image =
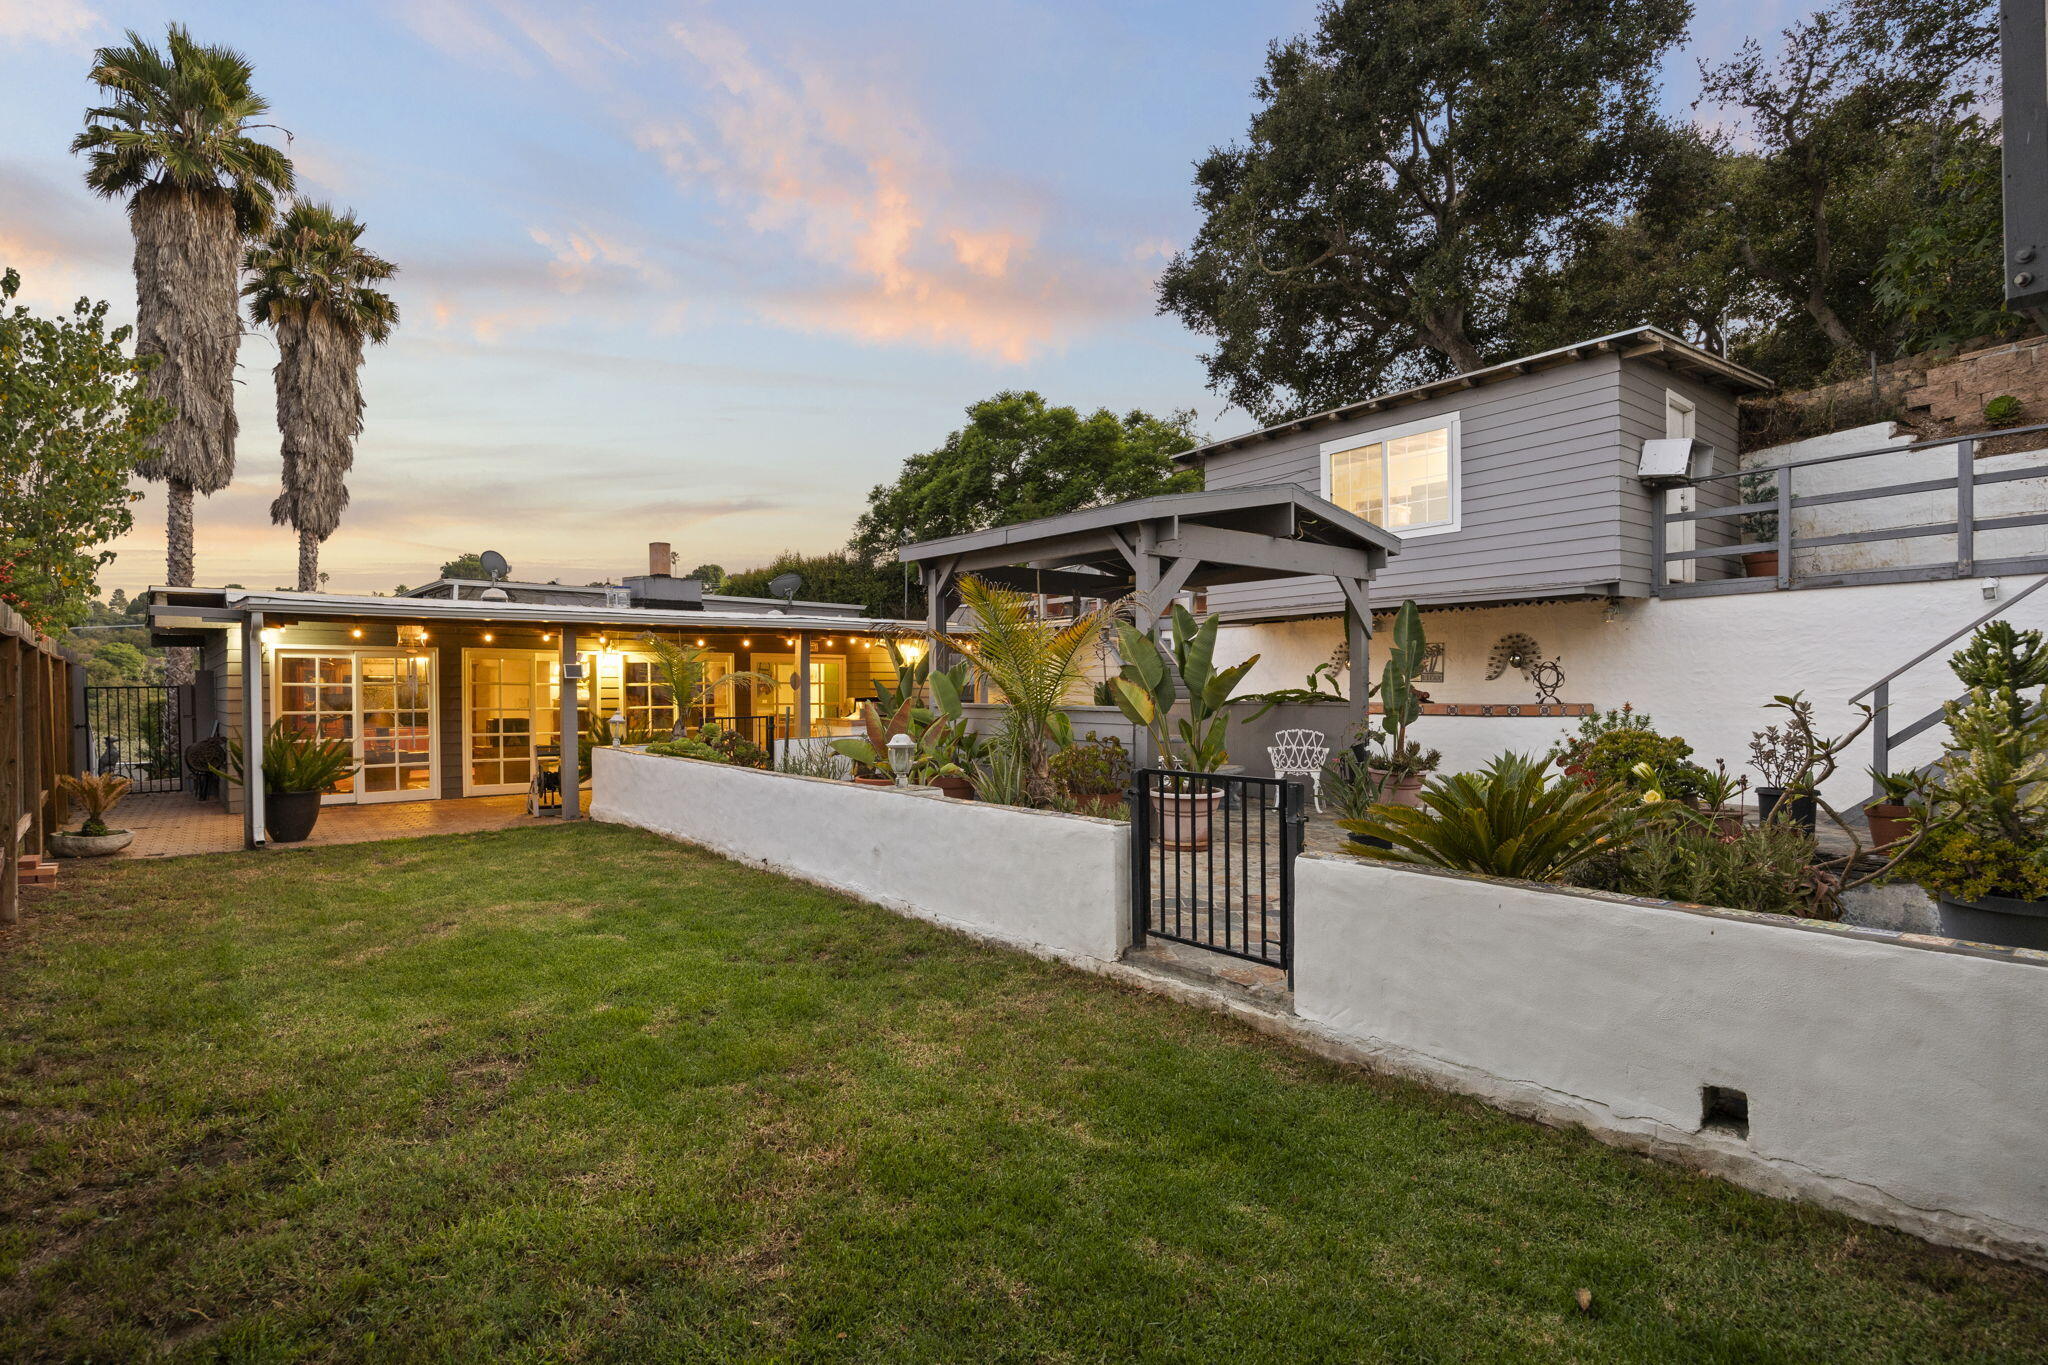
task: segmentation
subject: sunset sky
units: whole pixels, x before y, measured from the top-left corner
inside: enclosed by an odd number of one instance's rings
[[[90,99],[90,52],[132,26],[158,41],[168,19],[248,54],[309,195],[352,208],[370,224],[365,244],[399,263],[400,331],[366,366],[367,427],[358,449],[351,509],[322,556],[336,592],[419,584],[457,552],[497,548],[521,576],[586,582],[641,570],[646,540],[672,540],[684,560],[748,568],[782,549],[838,548],[870,487],[958,425],[964,405],[1008,387],[1085,407],[1196,408],[1201,427],[1220,436],[1245,423],[1203,387],[1199,340],[1153,313],[1152,282],[1166,257],[1195,230],[1190,163],[1243,131],[1266,41],[1311,23],[1311,0],[1132,0],[1126,3],[552,4],[503,0],[159,5],[93,0],[0,0],[0,263],[22,271],[27,302],[55,308],[86,292],[131,313],[130,240],[120,207],[89,195],[67,146]],[[198,509],[198,582],[270,587],[292,581],[295,543],[267,518],[280,468],[269,378],[275,348],[261,335],[244,340],[237,480]],[[101,586],[134,589],[162,579],[161,503],[152,487]],[[1718,56],[1754,29],[1769,37],[1797,7],[1757,3],[1702,7],[1693,49]],[[1695,84],[1690,54],[1671,64],[1671,103],[1682,108]]]

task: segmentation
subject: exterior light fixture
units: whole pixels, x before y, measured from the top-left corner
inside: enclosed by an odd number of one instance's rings
[[[485,643],[489,643],[493,642],[494,638],[493,634],[489,632],[485,632],[482,637]]]
[[[751,648],[752,644],[751,639],[743,639],[741,643],[743,648]]]
[[[831,647],[833,644],[833,640],[828,637],[823,642],[826,647]]]
[[[615,712],[606,722],[611,735],[612,745],[617,746],[623,744],[627,727],[627,722],[624,714]]]
[[[1981,586],[1983,599],[1987,601],[1996,601],[2001,595],[2001,582],[1997,577],[1985,579]]]
[[[361,627],[354,627],[351,632],[352,639],[361,639],[364,633]]]
[[[887,741],[887,750],[896,785],[899,789],[907,787],[911,762],[916,743],[907,733],[899,732]]]
[[[706,642],[704,639],[700,638],[695,641],[695,646],[701,648],[705,646]]]
[[[274,627],[266,627],[259,631],[259,638],[263,646],[268,647],[275,646],[281,637],[281,629]]]

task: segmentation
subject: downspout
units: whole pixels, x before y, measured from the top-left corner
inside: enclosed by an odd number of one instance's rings
[[[242,677],[244,697],[243,756],[245,848],[262,849],[266,839],[265,822],[266,782],[262,764],[266,727],[264,713],[264,664],[262,634],[265,620],[261,611],[251,611],[242,624]]]

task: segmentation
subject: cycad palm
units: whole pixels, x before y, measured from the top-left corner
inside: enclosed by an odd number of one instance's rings
[[[240,333],[236,292],[242,240],[268,226],[276,194],[291,189],[294,173],[285,154],[249,135],[269,106],[253,91],[248,60],[229,49],[199,45],[180,25],[171,25],[162,51],[129,30],[127,46],[99,49],[91,77],[111,101],[89,110],[72,150],[89,154],[86,184],[105,197],[127,197],[135,250],[138,354],[161,356],[149,379],[152,393],[170,403],[174,416],[152,441],[155,452],[138,471],[167,485],[167,572],[170,585],[191,585],[193,569],[192,495],[216,493],[233,478],[235,437],[234,372]]]
[[[281,218],[267,237],[248,251],[244,264],[250,278],[243,289],[252,322],[273,328],[281,355],[274,371],[277,419],[282,445],[283,489],[270,510],[274,523],[293,526],[299,537],[298,589],[316,591],[320,544],[335,531],[349,498],[345,478],[353,462],[353,444],[363,427],[360,373],[366,343],[383,343],[399,319],[395,302],[372,285],[392,277],[397,267],[357,245],[364,224],[325,205],[298,203]]]

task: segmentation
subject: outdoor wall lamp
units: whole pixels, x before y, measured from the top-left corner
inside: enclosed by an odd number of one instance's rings
[[[276,645],[281,637],[281,629],[274,627],[266,627],[259,631],[259,638],[263,646],[272,647]]]
[[[916,743],[907,733],[899,732],[887,741],[889,760],[895,778],[896,785],[899,789],[908,787],[909,770]]]
[[[627,726],[627,721],[623,714],[616,712],[608,719],[607,723],[613,745],[618,746],[624,743]]]
[[[2001,580],[1994,577],[1982,581],[1982,596],[1984,600],[1991,601],[1998,600],[2001,590]]]

